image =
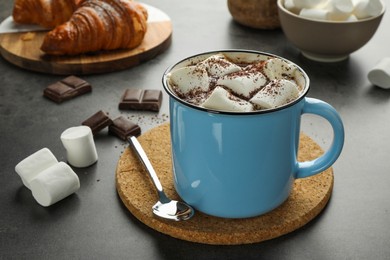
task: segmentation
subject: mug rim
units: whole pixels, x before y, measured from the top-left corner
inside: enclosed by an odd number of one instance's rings
[[[262,114],[269,113],[285,109],[294,105],[300,102],[307,94],[309,90],[310,86],[310,80],[308,76],[304,70],[299,66],[295,63],[287,59],[277,55],[261,51],[250,50],[244,49],[224,49],[220,50],[208,51],[192,55],[182,59],[174,64],[168,67],[165,71],[163,75],[162,80],[163,87],[166,93],[172,98],[186,106],[191,108],[209,113],[215,114],[236,115],[247,115]],[[201,107],[201,106],[190,103],[178,97],[174,91],[169,87],[167,75],[178,65],[186,61],[199,56],[216,54],[219,53],[223,53],[225,52],[232,53],[236,52],[241,53],[247,53],[259,55],[264,55],[270,57],[281,59],[297,67],[304,77],[305,79],[305,85],[303,90],[299,97],[292,101],[281,106],[274,108],[265,109],[245,112],[239,111],[223,111]]]

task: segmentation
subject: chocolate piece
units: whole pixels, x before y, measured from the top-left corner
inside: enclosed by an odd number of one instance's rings
[[[109,127],[109,133],[111,133],[117,136],[122,140],[126,140],[128,136],[137,136],[141,134],[141,128],[136,124],[126,119],[122,116],[119,117],[113,120],[113,125],[112,123]]]
[[[119,109],[145,110],[157,111],[158,112],[161,106],[162,98],[162,94],[161,90],[153,90],[131,89],[127,89],[124,93],[121,100],[119,104]]]
[[[75,76],[70,76],[55,83],[50,85],[44,89],[43,95],[48,98],[58,103],[71,99],[75,97],[83,94],[92,91],[92,88],[90,84],[84,80]]]
[[[104,128],[112,124],[113,122],[104,112],[100,110],[89,118],[82,122],[82,125],[88,126],[91,128],[93,135],[94,135]]]

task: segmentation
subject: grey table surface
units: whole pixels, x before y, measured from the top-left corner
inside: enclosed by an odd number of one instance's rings
[[[63,78],[63,76],[31,72],[15,66],[0,58],[0,222],[0,259],[226,259],[390,259],[390,90],[384,90],[370,84],[367,78],[368,71],[383,57],[390,57],[390,14],[386,13],[380,26],[371,41],[343,62],[327,64],[309,61],[287,40],[281,30],[256,30],[239,25],[233,21],[224,0],[181,1],[177,0],[157,1],[143,1],[162,10],[171,17],[173,25],[172,44],[164,53],[136,67],[112,73],[82,76],[93,85],[93,92],[58,105],[42,97],[42,91],[48,85]],[[41,207],[34,200],[30,192],[22,184],[14,168],[19,161],[43,147],[48,147],[59,160],[66,161],[65,151],[59,137],[66,128],[77,125],[99,110],[107,111],[112,117],[124,115],[139,123],[143,132],[168,121],[168,96],[164,93],[162,108],[158,114],[154,113],[123,111],[118,110],[117,105],[124,90],[131,87],[162,89],[161,76],[166,68],[180,59],[205,51],[232,48],[261,50],[282,56],[300,65],[308,74],[311,79],[311,88],[308,96],[321,99],[333,105],[339,112],[345,124],[346,137],[343,153],[333,167],[335,178],[334,188],[330,202],[318,217],[303,227],[289,234],[265,242],[239,246],[212,246],[182,241],[160,233],[142,224],[126,210],[116,192],[114,176],[116,165],[120,155],[128,145],[104,132],[95,138],[99,159],[98,163],[88,168],[74,170],[80,178],[81,188],[77,193],[48,208]],[[323,120],[313,116],[303,116],[302,129],[325,149],[329,146],[332,136],[329,125]],[[9,0],[0,0],[0,21],[11,15],[13,2]]]

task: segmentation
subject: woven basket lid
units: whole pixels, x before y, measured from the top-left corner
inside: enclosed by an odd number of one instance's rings
[[[252,28],[261,29],[275,29],[280,27],[280,24],[278,15],[277,0],[228,0],[227,2],[229,11],[235,21],[241,24]]]

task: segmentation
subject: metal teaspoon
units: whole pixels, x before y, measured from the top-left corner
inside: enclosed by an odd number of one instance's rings
[[[152,208],[154,214],[162,218],[167,219],[178,221],[187,220],[191,218],[194,214],[194,209],[186,203],[174,200],[169,199],[164,192],[161,184],[156,173],[151,164],[146,154],[141,145],[138,141],[136,137],[132,136],[128,138],[128,140],[131,146],[146,169],[153,183],[157,190],[159,200]]]

